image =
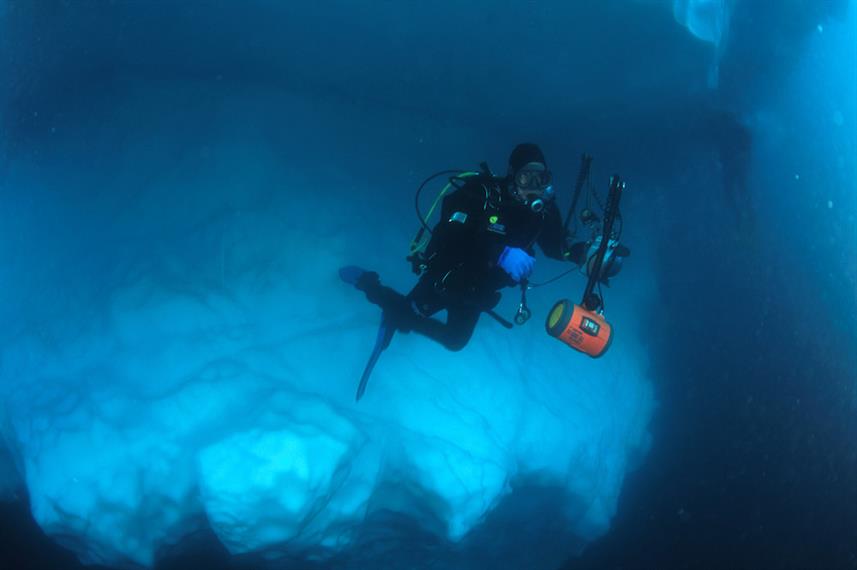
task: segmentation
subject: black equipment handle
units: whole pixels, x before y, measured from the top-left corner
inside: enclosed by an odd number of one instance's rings
[[[592,160],[592,156],[584,153],[581,158],[581,164],[575,186],[572,203],[567,213],[564,223],[564,235],[568,235],[568,228],[570,223],[573,218],[582,189],[586,181],[589,177],[590,169]]]
[[[610,180],[609,192],[605,208],[603,230],[601,242],[595,256],[592,268],[589,272],[589,277],[581,305],[591,311],[599,309],[602,301],[592,302],[591,298],[595,287],[598,283],[605,255],[608,248],[614,222],[618,212],[619,203],[625,184],[618,175],[613,175]]]

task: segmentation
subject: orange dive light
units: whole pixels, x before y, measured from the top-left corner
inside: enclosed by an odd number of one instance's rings
[[[618,214],[618,205],[625,185],[619,176],[612,176],[604,217],[602,238],[595,254],[587,263],[589,277],[582,301],[579,305],[564,299],[557,302],[549,312],[546,322],[546,329],[549,334],[575,349],[595,358],[604,354],[611,344],[613,333],[612,327],[601,314],[595,311],[603,310],[603,300],[593,292],[597,284],[602,278],[602,268],[612,232],[613,223]],[[584,155],[584,167],[588,166]]]
[[[613,333],[612,327],[602,316],[579,305],[574,304],[567,300],[561,300],[556,303],[549,313],[546,323],[547,333],[560,340],[569,346],[594,358],[599,357],[605,353],[611,344]]]

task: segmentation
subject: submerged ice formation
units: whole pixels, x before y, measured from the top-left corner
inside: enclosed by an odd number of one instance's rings
[[[719,83],[719,67],[725,47],[728,33],[729,17],[729,7],[726,0],[673,0],[673,13],[677,22],[686,28],[693,36],[712,45],[714,52],[708,75],[708,84],[710,88],[716,88]]]
[[[30,278],[6,293],[24,301],[0,350],[3,432],[37,521],[47,534],[74,550],[82,561],[130,567],[152,565],[160,551],[207,525],[231,553],[314,561],[326,568],[552,567],[609,528],[624,476],[647,449],[647,425],[653,405],[643,352],[631,334],[633,315],[617,292],[612,314],[623,330],[607,357],[592,361],[548,337],[537,319],[511,332],[484,318],[466,350],[453,354],[416,335],[399,335],[381,359],[363,401],[354,403],[354,387],[373,341],[379,315],[357,292],[339,283],[336,267],[349,262],[367,263],[365,248],[406,235],[412,224],[391,225],[386,213],[368,210],[356,217],[351,195],[371,196],[368,188],[332,184],[328,192],[309,192],[313,158],[293,154],[285,167],[279,161],[290,140],[271,141],[245,125],[246,108],[288,108],[286,133],[301,137],[296,117],[302,117],[320,138],[334,141],[346,122],[312,104],[253,95],[252,104],[173,111],[168,103],[175,93],[147,93],[109,111],[88,108],[87,123],[62,125],[69,136],[33,157],[18,156],[7,183],[26,189],[29,202],[16,202],[23,238],[34,250],[6,267]],[[394,246],[373,261],[385,277],[405,287],[410,280]],[[532,301],[535,315],[544,314],[556,296],[568,294],[562,283]],[[69,164],[80,138],[104,146]],[[137,135],[117,146],[100,125]],[[236,121],[207,128],[200,118],[218,114]],[[324,224],[306,213],[324,211]],[[93,191],[109,180],[109,191]]]

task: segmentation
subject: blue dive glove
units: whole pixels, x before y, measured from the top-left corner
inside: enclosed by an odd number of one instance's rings
[[[519,248],[511,248],[506,246],[498,259],[497,263],[515,282],[519,282],[524,279],[528,278],[532,272],[535,261],[535,258],[531,256],[525,251]]]

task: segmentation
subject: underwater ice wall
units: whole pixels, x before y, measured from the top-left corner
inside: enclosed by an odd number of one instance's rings
[[[708,87],[717,88],[719,81],[719,68],[728,37],[730,12],[727,0],[673,0],[673,13],[677,22],[686,28],[692,35],[701,40],[712,45],[713,49],[713,55],[708,74]]]
[[[354,60],[304,50],[307,45],[328,45],[309,33],[305,17],[266,17],[262,30],[183,2],[166,19],[120,4],[9,3],[9,14],[32,10],[37,16],[6,27],[0,41],[3,84],[0,189],[0,318],[0,420],[9,455],[0,465],[10,482],[25,485],[37,523],[88,563],[150,567],[160,551],[207,524],[230,552],[309,560],[329,568],[551,567],[608,529],[625,474],[646,452],[652,400],[647,361],[635,318],[637,306],[651,300],[644,261],[629,263],[610,294],[610,317],[620,333],[607,359],[589,361],[546,336],[539,320],[556,298],[580,294],[580,276],[544,289],[531,302],[536,319],[511,332],[486,319],[465,351],[453,355],[416,336],[398,336],[377,368],[364,401],[353,403],[355,384],[373,341],[378,314],[360,295],[339,283],[335,269],[346,262],[377,268],[389,283],[404,291],[414,281],[403,258],[416,225],[411,216],[413,188],[438,167],[473,166],[482,158],[500,166],[517,140],[462,125],[449,118],[476,115],[505,126],[511,115],[545,133],[555,126],[532,116],[533,107],[552,117],[573,93],[576,109],[604,101],[604,94],[570,85],[604,86],[615,102],[614,76],[638,62],[621,49],[602,53],[612,61],[609,77],[554,73],[577,62],[577,53],[565,48],[570,21],[586,32],[590,20],[527,12],[523,3],[509,17],[528,45],[545,45],[559,58],[489,61],[481,72],[509,71],[545,82],[536,99],[504,99],[467,70],[499,46],[445,41],[430,28],[402,37],[394,74],[381,56],[362,68],[359,55],[387,55],[396,15],[370,18],[357,42],[334,25],[324,26]],[[641,72],[634,75],[644,92],[676,91]],[[464,27],[483,22],[484,12],[474,9],[451,22]],[[413,61],[411,53],[437,44],[443,57]],[[546,278],[564,269],[541,259],[537,271]],[[574,176],[545,146],[558,176]],[[346,71],[344,91],[324,82]],[[440,101],[456,112],[425,112]],[[514,290],[500,309],[513,313]]]
[[[230,553],[312,560],[328,568],[552,567],[608,529],[625,474],[646,452],[653,403],[644,350],[635,335],[633,303],[646,295],[646,275],[628,267],[629,284],[614,286],[611,316],[621,333],[607,358],[591,361],[546,336],[538,318],[512,332],[484,319],[468,349],[452,354],[415,335],[399,336],[381,360],[363,401],[354,404],[354,387],[374,338],[378,314],[359,294],[338,282],[336,267],[353,262],[376,268],[392,284],[404,290],[413,280],[402,256],[415,225],[410,220],[411,187],[436,163],[495,157],[475,131],[381,111],[358,110],[342,101],[301,99],[276,90],[203,81],[139,81],[126,78],[108,82],[20,129],[2,181],[4,294],[8,326],[0,348],[0,385],[7,437],[40,527],[88,563],[152,566],[160,549],[208,524]],[[583,286],[580,278],[550,288],[532,302],[535,315],[543,315],[554,300]],[[562,270],[542,259],[539,271]]]

